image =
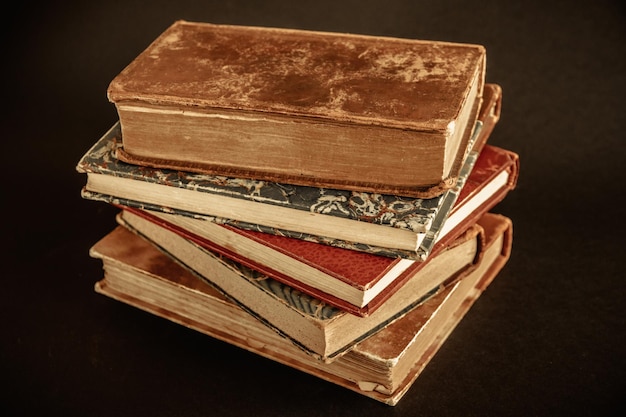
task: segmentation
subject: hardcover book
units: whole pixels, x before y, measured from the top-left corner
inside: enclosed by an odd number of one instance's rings
[[[512,225],[509,219],[496,215],[487,215],[479,220],[485,236],[486,250],[478,266],[462,278],[370,337],[354,345],[342,356],[331,363],[318,361],[266,326],[224,295],[145,241],[119,228],[98,242],[91,250],[91,255],[103,260],[104,277],[95,284],[95,290],[99,293],[296,369],[386,404],[395,405],[399,402],[471,306],[504,266],[510,254],[512,238]]]
[[[215,287],[247,311],[290,340],[306,352],[322,361],[331,362],[343,354],[354,343],[371,335],[388,323],[398,318],[436,293],[475,266],[483,252],[483,230],[477,225],[473,225],[461,236],[438,254],[432,257],[373,312],[366,316],[358,316],[280,282],[229,258],[210,251],[181,235],[139,216],[123,211],[117,217],[119,224],[141,237]]]
[[[156,223],[177,233],[205,248],[237,261],[246,266],[327,303],[358,315],[368,315],[426,263],[408,259],[378,256],[364,252],[350,250],[269,233],[247,230],[181,215],[123,207],[126,211],[122,215],[127,223],[140,232],[146,227],[145,220]],[[501,201],[515,183],[518,171],[518,156],[512,152],[487,144],[479,157],[449,217],[444,224],[429,256],[447,246],[471,224]]]
[[[126,163],[115,157],[122,144],[120,127],[117,123],[82,157],[77,166],[77,171],[87,174],[87,182],[81,195],[86,198],[158,211],[175,212],[194,217],[210,216],[212,221],[230,224],[242,229],[253,229],[381,255],[402,257],[423,260],[432,248],[437,230],[447,217],[478,155],[478,150],[472,151],[466,159],[461,176],[454,187],[442,194],[431,198],[409,198],[402,196],[310,187],[248,179],[218,176],[147,167]],[[495,93],[481,114],[485,117],[478,123],[472,143],[484,145],[488,138],[482,132],[483,125],[488,133],[499,118],[500,90],[495,87],[488,89]]]
[[[107,97],[116,105],[123,135],[120,155],[133,163],[220,175],[310,186],[422,197],[435,195],[455,184],[479,110],[484,87],[486,51],[481,45],[286,29],[224,25],[183,21],[177,21],[169,27],[111,81]]]

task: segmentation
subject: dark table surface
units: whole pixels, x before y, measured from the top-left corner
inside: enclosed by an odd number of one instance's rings
[[[624,171],[625,165],[626,31],[624,7],[617,1],[383,1],[148,1],[129,1],[69,2],[61,6],[21,3],[5,14],[3,26],[3,160],[2,203],[4,248],[0,306],[4,312],[0,343],[0,411],[2,415],[125,416],[245,416],[516,415],[604,415],[621,404],[625,368],[624,259]],[[96,294],[92,286],[102,275],[101,264],[88,256],[88,248],[113,227],[115,210],[103,204],[82,200],[79,193],[86,178],[73,170],[78,159],[116,120],[116,111],[106,98],[106,86],[118,72],[175,19],[346,32],[485,44],[488,55],[487,80],[503,86],[503,115],[489,142],[519,152],[522,167],[518,188],[493,210],[513,218],[515,234],[511,261],[467,315],[398,406],[390,407]]]

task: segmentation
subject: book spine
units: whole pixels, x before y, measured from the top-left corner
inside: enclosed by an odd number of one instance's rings
[[[440,210],[439,215],[436,217],[417,251],[417,256],[422,260],[426,259],[431,252],[440,235],[440,233],[443,228],[444,224],[452,210],[469,176],[475,165],[480,153],[474,150],[467,158],[455,187],[450,190],[445,194]]]

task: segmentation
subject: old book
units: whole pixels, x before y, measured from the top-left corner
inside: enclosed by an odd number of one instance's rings
[[[145,220],[167,228],[208,249],[239,262],[270,277],[327,303],[358,315],[367,315],[374,311],[415,272],[424,266],[424,262],[396,257],[386,257],[321,244],[279,235],[247,230],[181,215],[126,207],[122,215],[129,224],[141,233],[145,227],[155,227]],[[445,247],[480,217],[501,201],[515,183],[518,170],[518,158],[515,153],[499,148],[486,145],[479,157],[449,217],[441,228],[441,233],[434,239],[436,243],[430,256]]]
[[[189,173],[182,171],[144,167],[119,161],[115,156],[122,144],[120,128],[116,123],[81,159],[77,165],[77,171],[87,174],[87,182],[82,194],[86,198],[159,211],[176,212],[194,217],[210,216],[212,221],[230,224],[243,229],[251,229],[319,242],[325,244],[389,256],[399,256],[423,260],[432,248],[432,238],[449,213],[477,157],[477,151],[472,151],[466,160],[462,174],[456,185],[441,195],[427,199],[301,186],[257,180]],[[482,127],[492,127],[499,118],[500,89],[495,87],[487,89],[495,93],[483,109],[482,119],[471,143],[484,144],[488,139],[483,133]]]
[[[120,155],[135,163],[183,170],[312,186],[424,197],[424,193],[440,193],[454,184],[479,110],[484,86],[486,50],[480,45],[322,32],[177,21],[169,27],[111,81],[107,95],[118,111],[123,135]]]
[[[282,283],[227,257],[219,255],[168,229],[146,220],[141,223],[142,217],[135,218],[133,223],[127,223],[128,215],[118,215],[118,222],[129,230],[140,236],[228,296],[242,307],[311,355],[323,361],[330,362],[343,354],[355,342],[365,338],[439,291],[475,265],[482,255],[484,238],[482,229],[474,224],[461,236],[438,254],[429,259],[424,266],[414,273],[373,312],[363,317],[348,312]],[[133,227],[140,225],[140,230]]]
[[[390,405],[396,405],[406,393],[457,324],[505,264],[510,254],[512,238],[512,222],[503,216],[487,215],[479,220],[485,233],[486,251],[478,266],[461,279],[367,339],[351,347],[349,351],[332,363],[318,361],[269,328],[198,277],[140,239],[118,237],[114,233],[104,238],[92,248],[91,254],[103,260],[104,277],[94,285],[97,292],[205,334],[320,378],[365,396]]]

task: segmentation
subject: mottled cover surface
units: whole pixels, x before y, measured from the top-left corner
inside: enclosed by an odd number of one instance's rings
[[[108,93],[112,102],[135,100],[157,105],[184,106],[265,112],[389,126],[429,131],[442,131],[457,117],[473,79],[483,68],[486,50],[480,45],[283,29],[224,25],[178,21],[167,29],[111,82]]]

